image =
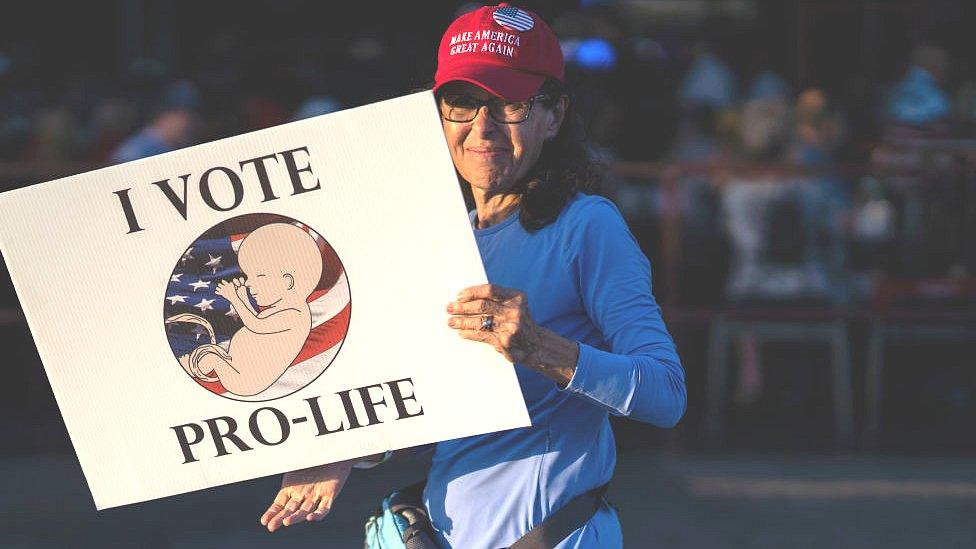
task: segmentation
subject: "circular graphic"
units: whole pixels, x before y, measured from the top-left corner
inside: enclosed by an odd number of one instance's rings
[[[281,215],[261,213],[238,216],[215,225],[197,238],[178,260],[167,285],[164,306],[164,325],[170,346],[179,365],[198,384],[216,394],[233,400],[264,401],[285,397],[314,381],[333,361],[340,349],[349,327],[351,307],[349,286],[343,266],[329,242],[305,224]]]

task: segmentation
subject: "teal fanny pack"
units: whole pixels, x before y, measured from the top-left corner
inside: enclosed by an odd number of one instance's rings
[[[364,549],[437,549],[432,537],[432,529],[427,512],[422,503],[422,494],[426,482],[421,482],[393,492],[383,499],[381,507],[366,521]]]
[[[425,481],[394,492],[383,499],[381,506],[368,520],[365,526],[365,549],[437,549],[430,520],[422,501]],[[603,485],[577,496],[515,542],[509,549],[552,549],[573,532],[583,526],[594,514],[604,500],[607,485]]]

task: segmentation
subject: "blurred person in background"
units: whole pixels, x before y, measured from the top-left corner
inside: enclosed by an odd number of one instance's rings
[[[724,183],[720,191],[724,222],[732,246],[731,271],[727,282],[726,297],[734,301],[775,298],[800,293],[802,284],[794,269],[782,270],[781,263],[791,263],[798,248],[798,242],[786,242],[787,238],[798,238],[801,233],[799,216],[790,216],[788,211],[783,210],[784,215],[774,215],[769,206],[784,194],[779,176],[760,175],[754,170],[748,170],[745,175],[737,174]],[[772,73],[763,71],[753,80],[737,121],[738,133],[737,155],[743,160],[750,162],[782,162],[789,139],[792,116],[792,98],[786,83]],[[775,245],[770,240],[770,236],[778,239]],[[786,202],[782,205],[789,208],[793,202]]]
[[[663,427],[673,427],[684,413],[686,397],[683,369],[652,292],[650,266],[613,202],[595,195],[599,182],[582,130],[582,123],[564,82],[564,64],[557,37],[537,15],[505,4],[480,8],[453,21],[441,38],[434,89],[446,140],[462,189],[475,207],[469,214],[490,284],[463,289],[455,302],[446,304],[447,324],[462,337],[486,343],[514,363],[532,426],[436,443],[421,502],[433,525],[430,533],[437,546],[469,549],[507,547],[536,527],[556,528],[549,518],[566,508],[579,513],[553,542],[563,539],[556,547],[622,547],[622,533],[615,509],[602,496],[617,461],[609,414],[624,416]],[[324,517],[358,459],[287,473],[275,500],[260,520],[270,530]],[[478,42],[475,33],[496,37]],[[486,52],[479,43],[502,49]]]
[[[175,150],[191,144],[197,123],[197,111],[200,105],[199,93],[193,84],[182,79],[168,86],[157,103],[147,125],[134,135],[122,142],[110,155],[111,162],[116,163],[126,162]]]
[[[788,157],[792,163],[803,166],[820,167],[832,164],[835,150],[840,146],[845,134],[845,127],[843,119],[831,109],[825,91],[815,88],[809,88],[800,93],[797,99],[794,112],[795,118],[792,140],[789,146]]]
[[[699,105],[694,107],[683,110],[680,117],[674,145],[669,154],[669,160],[673,162],[699,162],[704,163],[718,161],[726,155],[726,148],[719,135],[719,114],[715,108],[709,105]]]
[[[943,147],[940,143],[955,136],[959,120],[954,118],[954,106],[945,88],[951,68],[950,58],[946,50],[934,44],[924,43],[914,48],[904,77],[887,91],[885,102],[884,140],[870,152],[870,163],[877,171],[877,179],[884,193],[873,192],[858,213],[862,218],[858,227],[894,225],[897,236],[897,245],[889,248],[897,257],[885,259],[885,275],[913,278],[944,277],[964,270],[964,259],[971,248],[971,239],[962,228],[972,201],[968,199],[965,172],[960,170],[973,155]],[[862,238],[862,248],[876,247],[882,238]],[[874,231],[886,237],[891,231],[886,229]],[[893,206],[894,214],[883,213]],[[860,231],[864,236],[871,232]]]
[[[844,215],[850,205],[842,184],[823,169],[832,164],[832,155],[842,136],[841,123],[829,109],[826,95],[820,90],[805,90],[795,101],[787,83],[772,71],[761,71],[753,81],[739,119],[741,153],[746,160],[788,165],[774,166],[734,176],[721,189],[722,210],[732,250],[731,270],[727,286],[727,297],[734,302],[761,304],[765,306],[830,305],[846,301],[848,293],[844,265]],[[744,337],[739,340],[740,372],[735,400],[740,403],[752,403],[763,386],[759,344],[754,338]]]
[[[792,92],[788,84],[777,74],[768,70],[764,70],[755,76],[748,89],[745,100],[739,110],[738,128],[741,152],[745,160],[779,162],[784,159],[785,148],[788,143],[790,131],[792,127]]]
[[[680,106],[686,109],[705,106],[721,110],[733,107],[736,99],[736,78],[728,64],[703,40],[692,47],[692,62],[680,85],[678,96]]]
[[[950,129],[949,123],[952,112],[952,102],[942,87],[948,76],[949,68],[949,57],[946,51],[940,47],[930,44],[921,44],[912,51],[910,64],[902,79],[887,91],[884,104],[885,126],[885,133],[891,137],[935,137],[947,135]]]

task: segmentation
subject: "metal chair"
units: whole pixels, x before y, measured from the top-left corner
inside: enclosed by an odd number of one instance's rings
[[[878,293],[875,297],[874,310],[869,319],[869,332],[865,379],[865,413],[862,446],[869,449],[877,448],[882,425],[881,408],[883,397],[883,375],[886,345],[891,341],[949,341],[976,342],[976,282],[976,278],[955,279],[903,280],[889,280],[879,286]]]
[[[726,399],[729,364],[728,349],[730,343],[740,336],[751,335],[761,341],[821,341],[829,345],[831,350],[830,366],[832,379],[834,434],[835,445],[839,450],[851,447],[853,432],[853,407],[851,385],[851,361],[847,319],[841,314],[828,312],[818,313],[799,311],[748,311],[719,314],[715,316],[711,324],[706,380],[706,398],[704,424],[706,441],[712,445],[721,444],[723,435],[723,415]]]

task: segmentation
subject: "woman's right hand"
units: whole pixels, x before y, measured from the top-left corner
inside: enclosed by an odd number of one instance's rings
[[[273,503],[261,517],[259,522],[271,532],[275,532],[281,525],[288,526],[306,521],[320,521],[326,516],[347,479],[354,464],[360,460],[356,459],[318,466],[287,473],[283,476],[282,485]]]

